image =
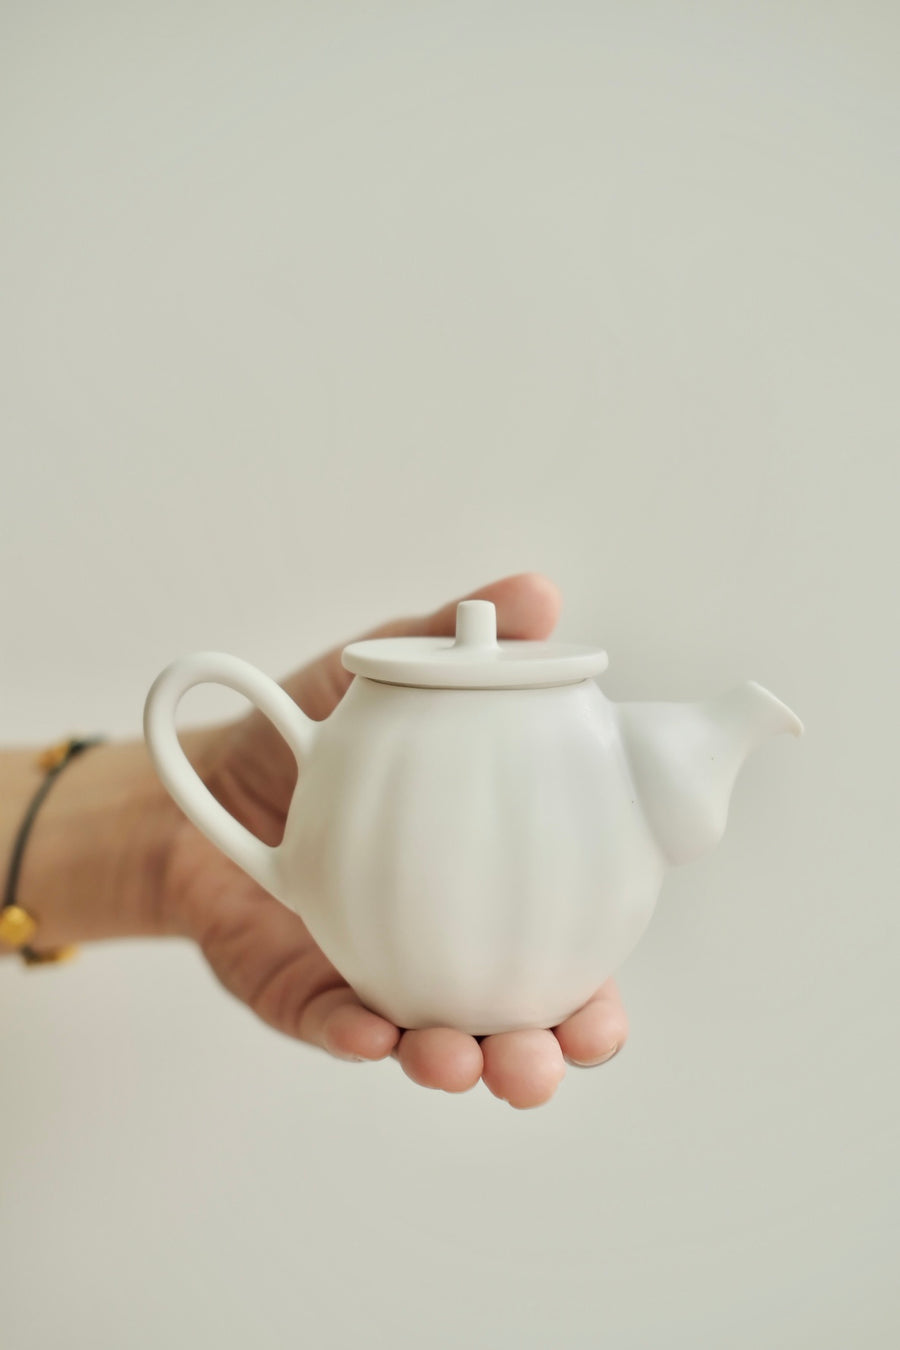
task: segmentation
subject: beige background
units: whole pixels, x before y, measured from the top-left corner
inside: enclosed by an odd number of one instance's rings
[[[898,1129],[897,541],[900,299],[900,19],[892,3],[732,4],[29,4],[6,1],[0,15],[0,319],[2,740],[36,743],[76,728],[136,735],[146,686],[173,655],[202,646],[234,650],[275,675],[372,621],[437,603],[511,570],[543,569],[565,589],[562,635],[607,645],[611,697],[697,697],[749,675],[769,685],[807,720],[808,738],[770,744],[740,779],[727,840],[706,860],[670,878],[653,928],[622,974],[633,1039],[608,1070],[571,1073],[552,1106],[520,1116],[480,1089],[460,1099],[415,1089],[395,1064],[348,1067],[273,1035],[222,992],[188,946],[128,944],[94,949],[60,972],[0,971],[0,1317],[4,1350],[333,1347],[872,1347],[897,1345]],[[239,705],[197,693],[185,713],[210,718]]]

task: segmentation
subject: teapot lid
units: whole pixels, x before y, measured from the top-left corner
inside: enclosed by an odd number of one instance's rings
[[[497,640],[496,607],[489,601],[469,600],[457,604],[456,637],[412,637],[372,639],[352,643],[343,650],[342,663],[347,670],[376,681],[409,686],[445,688],[536,688],[581,682],[603,671],[609,662],[606,652],[592,647],[543,641]]]

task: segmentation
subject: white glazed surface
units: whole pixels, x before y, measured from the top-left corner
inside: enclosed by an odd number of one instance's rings
[[[650,919],[662,877],[663,859],[649,831],[621,742],[617,711],[592,681],[540,689],[434,689],[399,686],[358,677],[327,721],[313,724],[274,682],[246,662],[222,653],[198,653],[173,664],[153,684],[144,713],[147,741],[162,781],[185,812],[212,841],[304,920],[318,944],[367,1005],[405,1028],[446,1025],[482,1035],[523,1027],[552,1027],[582,1004],[631,951]],[[187,761],[175,735],[175,709],[185,690],[207,680],[225,683],[251,699],[275,722],[297,757],[299,776],[281,844],[273,849],[255,838],[213,798]]]
[[[358,677],[327,722],[313,723],[274,681],[237,657],[202,651],[163,670],[148,695],[143,727],[162,781],[201,831],[304,920],[317,943],[366,1004],[402,1027],[453,1026],[476,1035],[557,1024],[582,1005],[629,954],[653,912],[665,864],[687,862],[715,844],[725,828],[731,788],[746,755],[765,735],[802,728],[794,714],[758,684],[748,683],[707,703],[609,703],[592,680],[534,688],[423,688]],[[200,781],[178,744],[174,716],[182,693],[204,680],[220,680],[257,704],[288,741],[300,771],[281,844],[271,849],[231,817]],[[401,676],[417,645],[409,639],[390,669]],[[543,643],[536,669],[544,675],[552,658]],[[462,603],[457,634],[475,609]],[[525,642],[516,674],[529,665]]]
[[[275,682],[235,656],[212,652],[188,656],[161,673],[148,695],[144,718],[148,745],[163,782],[192,821],[233,860],[304,920],[318,945],[367,1005],[402,1027],[452,1026],[477,1035],[556,1025],[580,1007],[629,954],[650,921],[665,865],[688,861],[714,845],[724,830],[733,782],[747,753],[767,735],[803,729],[795,715],[759,685],[750,682],[704,704],[611,704],[591,679],[536,688],[419,687],[358,677],[327,721],[313,723]],[[245,695],[271,719],[295,755],[300,773],[280,846],[270,847],[251,834],[213,798],[182,752],[175,730],[176,705],[188,688],[206,681],[219,681]],[[493,605],[463,601],[458,610],[457,641],[460,677],[481,679],[497,643]],[[406,663],[435,660],[433,642],[412,639],[356,644],[364,660],[374,647],[396,676],[407,674]],[[521,681],[525,672],[571,674],[571,664],[544,643],[532,664],[531,643],[502,662]],[[472,643],[472,619],[490,641]]]
[[[662,861],[645,823],[622,753],[613,707],[592,681],[547,690],[413,690],[357,678],[337,713],[323,725],[291,806],[283,844],[280,898],[302,915],[317,941],[367,1004],[405,1028],[448,1024],[476,1034],[555,1025],[583,1003],[631,951],[651,917],[662,875]]]

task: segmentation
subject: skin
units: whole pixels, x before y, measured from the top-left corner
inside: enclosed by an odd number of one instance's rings
[[[625,1043],[628,1023],[615,984],[608,980],[585,1006],[556,1028],[513,1032],[478,1039],[449,1028],[403,1030],[364,1007],[312,939],[303,922],[226,859],[183,816],[159,784],[142,741],[95,748],[67,766],[42,808],[26,850],[18,901],[39,920],[36,948],[120,936],[179,936],[196,942],[222,985],[272,1028],[348,1061],[398,1060],[407,1076],[422,1087],[463,1093],[482,1081],[495,1096],[520,1109],[540,1106],[553,1096],[569,1064],[590,1067],[608,1061]],[[269,844],[278,843],[296,779],[296,765],[285,743],[262,715],[255,711],[235,722],[181,736],[186,752],[214,795],[231,813]],[[539,639],[549,637],[559,617],[559,591],[542,575],[522,574],[493,583],[465,597],[491,600],[497,608],[499,634],[506,638]],[[283,686],[315,721],[329,716],[354,678],[340,664],[342,644],[293,674]],[[0,856],[7,856],[20,818],[41,777],[32,752],[12,751],[0,756]],[[428,615],[388,623],[361,636],[453,635],[457,600]]]

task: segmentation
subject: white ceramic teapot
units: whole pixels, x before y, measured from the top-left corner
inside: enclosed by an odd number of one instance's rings
[[[650,921],[666,865],[686,862],[710,848],[723,834],[732,786],[746,754],[771,733],[803,731],[798,717],[759,685],[750,682],[706,704],[612,704],[592,679],[608,665],[605,651],[545,642],[497,641],[495,608],[489,601],[465,601],[458,606],[456,638],[370,639],[345,648],[342,663],[358,677],[329,719],[313,723],[278,685],[246,662],[220,653],[200,653],[176,662],[156,679],[145,706],[145,735],[160,778],[186,814],[223,852],[302,918],[324,952],[366,1004],[404,1029],[446,1024],[480,1036],[524,1027],[553,1027],[582,1005],[629,954]],[[245,695],[275,724],[296,757],[300,773],[280,846],[270,847],[251,834],[216,801],[186,759],[175,733],[175,711],[182,694],[201,682],[219,682]]]

